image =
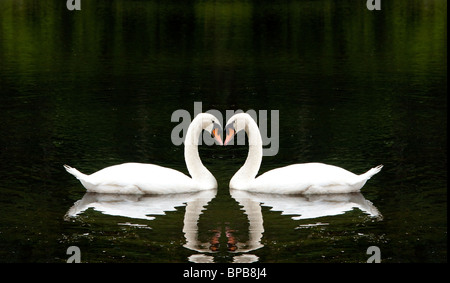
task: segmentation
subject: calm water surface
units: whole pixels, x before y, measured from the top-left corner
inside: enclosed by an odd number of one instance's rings
[[[82,11],[67,11],[64,1],[24,1],[2,0],[0,4],[0,239],[0,262],[66,262],[68,246],[79,246],[83,262],[367,262],[367,247],[379,246],[382,262],[447,262],[447,1],[382,1],[382,11],[367,11],[364,1],[215,1],[82,1]],[[322,162],[339,166],[359,174],[379,164],[384,164],[383,170],[369,181],[359,194],[311,196],[262,195],[230,191],[227,184],[233,174],[246,160],[247,146],[201,146],[200,152],[203,162],[217,178],[219,185],[217,191],[165,196],[132,196],[88,194],[78,181],[66,173],[62,165],[67,163],[88,174],[107,166],[132,161],[163,165],[186,173],[182,147],[171,143],[171,131],[178,123],[170,121],[174,110],[184,109],[193,115],[195,101],[202,102],[202,110],[216,109],[225,115],[226,110],[268,110],[279,110],[279,150],[275,156],[264,157],[260,172],[294,163]]]

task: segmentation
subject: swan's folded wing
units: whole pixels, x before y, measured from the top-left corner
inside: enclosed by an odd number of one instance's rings
[[[258,187],[262,191],[274,193],[290,193],[295,194],[319,192],[324,193],[329,189],[334,190],[338,187],[344,190],[348,187],[349,191],[358,176],[342,168],[330,165],[319,163],[304,163],[302,164],[296,164],[274,169],[267,172],[256,178],[254,184],[254,188]]]
[[[115,190],[121,193],[136,193],[150,194],[178,192],[180,190],[190,190],[193,186],[193,180],[186,175],[176,170],[152,164],[130,163],[126,163],[105,168],[89,176],[91,183],[96,184],[97,188],[95,191],[108,190]]]

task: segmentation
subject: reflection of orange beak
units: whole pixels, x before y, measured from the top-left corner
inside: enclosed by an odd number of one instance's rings
[[[214,138],[219,144],[219,145],[223,145],[222,139],[219,133],[217,128],[215,128],[214,130],[213,128],[212,134]]]
[[[225,147],[233,138],[235,134],[235,130],[231,128],[228,128],[227,131],[226,138],[224,143]]]

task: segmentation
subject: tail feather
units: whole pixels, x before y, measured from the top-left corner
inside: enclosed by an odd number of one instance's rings
[[[359,176],[364,176],[364,178],[368,180],[369,179],[374,175],[381,171],[381,170],[383,167],[383,165],[379,165],[369,170],[365,173]]]
[[[76,178],[80,180],[86,178],[84,177],[88,176],[82,173],[76,169],[65,164],[66,165],[63,165],[67,172],[71,174],[76,177]]]

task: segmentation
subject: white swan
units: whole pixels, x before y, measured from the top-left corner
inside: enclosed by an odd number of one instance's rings
[[[248,134],[249,152],[244,165],[237,171],[230,181],[229,185],[231,189],[244,190],[254,192],[288,194],[321,194],[358,192],[363,187],[367,180],[380,171],[383,166],[381,165],[371,169],[364,174],[358,175],[336,166],[319,163],[310,163],[296,164],[274,169],[267,172],[255,178],[259,170],[262,159],[262,141],[258,126],[248,113],[237,113],[229,119],[225,128],[226,134],[226,139],[223,145],[227,145],[236,133],[243,130]]]
[[[184,144],[184,156],[187,168],[192,178],[176,170],[152,164],[134,163],[127,163],[111,166],[98,171],[90,175],[83,174],[76,169],[64,164],[65,169],[79,180],[88,192],[107,193],[132,194],[155,194],[184,193],[217,188],[217,182],[215,178],[207,168],[202,163],[198,151],[198,143],[199,137],[203,129],[207,131],[222,145],[221,132],[222,128],[216,117],[208,113],[201,113],[195,117],[189,126]]]

